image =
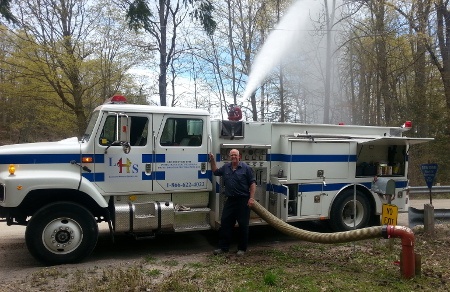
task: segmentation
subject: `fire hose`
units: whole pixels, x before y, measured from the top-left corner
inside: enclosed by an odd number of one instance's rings
[[[310,242],[317,243],[331,244],[332,243],[342,243],[362,240],[382,237],[385,238],[401,238],[402,244],[402,250],[400,264],[400,270],[403,278],[409,279],[414,277],[415,273],[414,235],[411,229],[403,226],[394,226],[390,225],[369,227],[350,231],[331,233],[323,233],[307,231],[293,226],[283,221],[275,216],[258,203],[255,200],[251,208],[257,214],[270,225],[286,235],[290,236]]]

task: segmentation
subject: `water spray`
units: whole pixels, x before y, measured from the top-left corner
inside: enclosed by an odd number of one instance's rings
[[[249,77],[246,88],[243,95],[244,100],[249,98],[250,96],[257,88],[262,83],[264,79],[277,64],[279,64],[283,57],[287,55],[288,50],[292,50],[294,42],[295,44],[301,35],[301,30],[309,19],[312,8],[318,5],[319,1],[309,0],[300,0],[293,4],[286,14],[284,15],[279,23],[269,35],[266,41],[254,60]]]

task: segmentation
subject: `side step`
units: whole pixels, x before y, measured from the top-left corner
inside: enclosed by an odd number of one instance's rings
[[[210,224],[206,224],[208,225],[201,225],[186,227],[177,227],[173,230],[176,232],[180,232],[195,231],[209,230],[212,229]]]
[[[212,228],[210,224],[210,208],[189,208],[189,210],[179,210],[174,212],[175,216],[174,229],[175,232],[180,232],[202,230],[208,230]]]
[[[205,208],[189,208],[186,210],[181,209],[173,211],[175,212],[175,216],[184,214],[197,213],[208,213],[212,210],[209,208],[203,207]]]

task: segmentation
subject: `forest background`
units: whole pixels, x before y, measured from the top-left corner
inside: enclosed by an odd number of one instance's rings
[[[339,123],[372,126],[399,126],[411,120],[414,128],[405,134],[412,137],[434,137],[433,142],[413,146],[410,152],[410,180],[412,185],[425,185],[418,166],[423,163],[439,163],[436,182],[449,185],[450,99],[450,12],[447,0],[297,0],[79,0],[0,0],[0,145],[55,140],[82,135],[92,110],[114,94],[124,94],[130,103],[143,103],[157,105],[195,107],[209,110],[214,118],[225,118],[228,105],[236,104],[242,107],[244,120],[335,124]],[[277,62],[263,70],[255,66],[269,60]],[[288,13],[294,14],[294,20],[281,24]],[[288,37],[273,40],[268,48],[266,43],[274,35]],[[265,50],[268,55],[257,55]]]

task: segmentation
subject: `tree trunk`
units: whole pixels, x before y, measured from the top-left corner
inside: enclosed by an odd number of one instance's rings
[[[265,88],[264,83],[261,87],[261,95],[260,100],[261,100],[260,105],[261,115],[260,113],[261,119],[261,121],[264,122],[265,120]]]
[[[279,121],[281,122],[285,122],[286,120],[285,100],[284,91],[284,84],[283,71],[283,67],[281,63],[279,73],[280,73],[279,80],[279,87],[280,105],[280,117]]]
[[[414,58],[416,60],[413,64],[414,68],[414,83],[413,100],[408,103],[412,108],[412,114],[413,120],[422,120],[423,122],[415,124],[415,129],[420,136],[428,136],[428,124],[426,121],[426,112],[422,111],[427,107],[426,84],[426,40],[423,36],[427,34],[427,27],[430,5],[429,1],[425,0],[417,0],[417,10],[416,14],[417,20],[417,33],[418,37],[415,43],[416,50],[414,51],[414,44],[411,49],[414,53]]]
[[[167,106],[167,62],[166,64],[167,56],[167,24],[166,13],[165,13],[167,9],[166,4],[166,0],[159,0],[159,6],[160,38],[159,51],[160,55],[160,59],[159,64],[160,72],[158,80],[160,103],[161,106]]]
[[[378,73],[377,84],[378,84],[377,89],[377,125],[382,125],[382,117],[384,117],[384,124],[389,124],[391,119],[392,102],[390,99],[388,83],[388,73],[387,75],[388,68],[386,50],[386,45],[385,38],[382,36],[385,32],[385,24],[384,20],[385,16],[385,0],[381,0],[376,3],[374,7],[375,21],[375,33],[376,31],[375,44],[376,48]],[[384,115],[382,115],[381,110],[381,102],[384,101],[384,105],[385,109]]]
[[[328,6],[328,0],[324,0],[325,7],[326,27],[327,28],[326,35],[326,56],[325,73],[326,71],[325,82],[324,113],[324,117],[323,122],[326,124],[330,123],[330,116],[329,118],[330,110],[331,89],[332,57],[332,28],[334,24],[335,8],[336,1],[333,0],[332,4],[331,15]]]
[[[236,88],[235,67],[235,60],[234,49],[233,36],[232,15],[232,9],[231,5],[230,0],[227,0],[228,12],[228,39],[230,52],[231,62],[231,72],[232,92],[233,100],[234,104],[237,104]]]

